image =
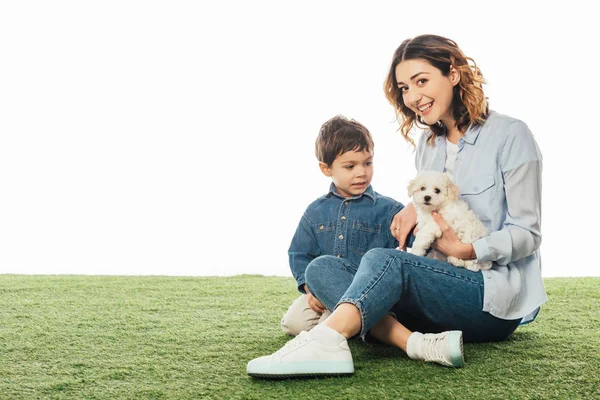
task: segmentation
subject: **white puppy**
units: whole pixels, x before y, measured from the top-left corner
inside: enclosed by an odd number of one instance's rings
[[[432,211],[439,212],[448,225],[454,230],[461,241],[468,244],[488,234],[487,230],[474,212],[470,209],[465,201],[458,199],[458,187],[453,183],[449,174],[432,171],[427,171],[419,174],[408,186],[408,193],[413,200],[417,213],[417,225],[418,231],[410,252],[416,255],[423,256],[436,238],[441,237],[442,233],[440,228],[431,215]],[[463,267],[472,271],[478,271],[482,269],[489,269],[493,266],[491,261],[477,262],[473,260],[463,260],[450,256],[448,257],[432,249],[428,257],[448,262],[458,267]]]

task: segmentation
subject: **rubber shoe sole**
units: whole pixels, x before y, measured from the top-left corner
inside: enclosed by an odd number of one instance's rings
[[[305,361],[303,362],[279,363],[275,364],[267,363],[249,363],[247,367],[247,374],[254,377],[263,378],[273,378],[275,379],[284,378],[322,376],[336,376],[354,374],[354,366],[352,361]]]
[[[462,331],[450,331],[448,339],[451,362],[453,367],[460,367],[464,366],[463,347],[463,342]]]

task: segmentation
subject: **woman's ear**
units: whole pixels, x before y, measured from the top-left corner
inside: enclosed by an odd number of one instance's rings
[[[319,162],[319,167],[321,171],[325,176],[330,177],[331,177],[331,170],[327,165],[327,164],[323,162]]]
[[[460,72],[452,65],[450,65],[450,69],[449,76],[451,82],[453,86],[456,86],[460,81]]]

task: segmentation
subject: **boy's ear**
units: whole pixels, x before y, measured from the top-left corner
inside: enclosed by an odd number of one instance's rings
[[[319,162],[319,167],[321,171],[325,176],[330,177],[331,177],[331,171],[327,164],[323,162]]]

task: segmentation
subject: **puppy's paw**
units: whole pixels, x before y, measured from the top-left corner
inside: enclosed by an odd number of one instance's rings
[[[418,247],[412,247],[410,253],[419,256],[424,256],[426,253],[426,249]]]
[[[447,261],[451,264],[458,267],[465,267],[465,261],[461,259],[452,256],[448,256]]]
[[[492,268],[493,264],[491,261],[484,261],[476,263],[480,271],[481,270],[488,270]]]
[[[477,272],[477,271],[490,269],[492,267],[492,263],[493,262],[489,261],[476,262],[472,260],[467,260],[465,263],[465,268],[471,271]]]

